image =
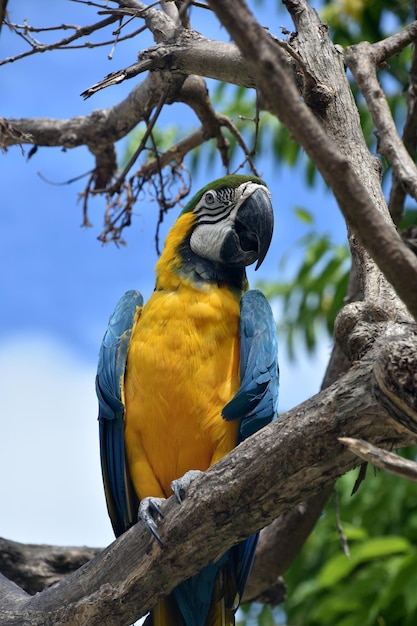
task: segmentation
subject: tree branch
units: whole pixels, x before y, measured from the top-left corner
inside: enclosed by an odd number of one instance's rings
[[[359,118],[347,80],[344,75],[342,61],[328,36],[327,29],[321,24],[315,11],[303,0],[286,0],[285,3],[292,15],[303,44],[303,59],[314,51],[314,58],[320,65],[316,72],[327,66],[325,79],[319,78],[317,82],[328,87],[327,91],[328,97],[324,104],[320,100],[317,106],[320,116],[326,120],[326,127],[317,119],[300,95],[288,67],[285,53],[256,21],[246,5],[238,0],[208,0],[210,5],[233,37],[246,61],[249,73],[256,76],[257,86],[263,96],[263,104],[282,121],[314,162],[333,191],[347,223],[362,243],[413,315],[417,318],[417,291],[411,293],[409,286],[417,281],[417,259],[403,243],[390,220],[379,182],[379,173],[373,158],[367,149],[360,127]],[[349,151],[345,141],[335,143],[336,131],[331,130],[337,126],[339,137],[349,136],[357,148],[354,153]],[[384,295],[389,296],[390,289],[384,286]],[[338,76],[336,86],[331,83]]]
[[[377,447],[361,439],[345,438],[339,438],[339,441],[345,445],[354,453],[362,459],[381,469],[385,470],[413,482],[417,482],[417,463],[409,460]]]
[[[19,586],[20,596],[22,589],[32,595],[58,582],[90,560],[100,552],[102,548],[72,547],[65,547],[46,545],[38,545],[24,544],[0,538],[0,573]]]
[[[234,44],[218,41],[208,40],[195,31],[183,29],[174,44],[164,44],[140,52],[138,62],[126,68],[111,73],[102,80],[80,94],[86,99],[102,89],[117,84],[134,77],[146,71],[153,71],[160,70],[198,75],[246,87],[255,87],[255,82],[248,74],[244,61],[237,48]]]
[[[37,53],[41,53],[54,50],[65,48],[71,43],[94,32],[114,23],[119,18],[116,16],[111,16],[90,26],[80,27],[74,27],[75,33],[72,35],[54,43],[46,44],[42,44],[39,42],[35,42],[32,37],[30,42],[25,39],[31,45],[31,49],[18,55],[0,60],[0,66],[19,60]],[[6,24],[15,31],[19,28],[25,28],[10,23],[5,20]]]
[[[72,147],[86,143],[103,161],[102,180],[109,180],[114,163],[109,147],[142,119],[146,119],[166,88],[165,72],[179,76],[168,96],[174,100],[183,97],[203,121],[203,128],[189,138],[191,143],[201,141],[208,128],[221,143],[221,120],[203,99],[199,80],[199,94],[177,91],[187,72],[207,74],[251,82],[250,75],[255,76],[265,108],[278,115],[318,165],[326,181],[332,186],[341,208],[355,234],[350,239],[365,302],[346,306],[337,323],[337,336],[340,347],[355,366],[334,384],[237,448],[193,485],[185,502],[179,507],[171,498],[164,506],[165,517],[160,529],[166,545],[161,551],[139,524],[86,565],[58,585],[30,598],[5,579],[0,580],[0,612],[5,624],[18,624],[27,619],[32,624],[80,623],[99,624],[130,623],[153,606],[158,599],[236,542],[281,515],[262,536],[257,579],[256,565],[248,597],[259,597],[271,584],[276,591],[276,579],[297,552],[314,523],[335,479],[360,461],[338,444],[338,437],[362,437],[386,447],[408,445],[416,441],[417,417],[415,373],[417,348],[414,326],[396,323],[409,319],[400,302],[357,240],[357,234],[413,313],[417,313],[417,294],[409,286],[415,283],[417,262],[393,230],[381,189],[379,164],[365,146],[358,115],[344,72],[342,59],[316,15],[304,0],[286,0],[298,31],[291,42],[303,99],[289,66],[287,53],[256,22],[243,2],[235,0],[210,0],[240,48],[222,43],[223,56],[216,59],[218,42],[199,41],[195,44],[207,46],[207,57],[192,56],[193,33],[188,33],[190,50],[166,43],[167,32],[178,37],[178,20],[152,8],[146,17],[157,41],[165,42],[144,54],[156,55],[154,71],[117,107],[74,120],[44,121],[43,133],[35,119],[24,129],[25,120],[11,120],[8,144],[18,143],[19,133],[35,130],[36,137],[21,136],[37,144],[37,139],[62,142],[45,144]],[[293,544],[279,554],[279,568],[271,569],[267,581],[261,574],[263,560],[274,554],[277,535],[288,545],[289,528]],[[133,0],[120,1],[118,5],[143,12],[144,4]],[[95,136],[104,134],[107,144],[98,145]],[[354,153],[346,140],[348,136],[355,147]],[[157,160],[171,158],[169,151]]]
[[[386,156],[393,168],[396,176],[401,182],[405,191],[417,200],[417,169],[411,157],[398,134],[387,100],[377,78],[377,67],[382,59],[394,50],[398,51],[399,44],[395,46],[383,45],[383,41],[372,45],[367,42],[362,42],[354,46],[349,47],[346,51],[346,62],[353,74],[360,90],[364,97],[378,132],[378,151]],[[410,30],[415,39],[417,31],[417,22],[415,22]],[[409,36],[404,41],[400,39],[401,43],[409,42]],[[384,41],[389,42],[392,38]]]
[[[17,594],[5,601],[3,593],[10,589],[10,585],[0,581],[0,611],[4,626],[13,626],[29,619],[32,626],[59,624],[129,624],[149,610],[159,598],[168,593],[184,579],[194,574],[234,543],[255,532],[281,514],[290,512],[299,503],[328,488],[333,481],[360,462],[337,441],[341,437],[362,438],[382,447],[397,447],[416,443],[417,413],[409,404],[411,396],[417,397],[416,380],[413,389],[400,390],[394,420],[376,399],[375,390],[389,387],[389,380],[374,375],[374,364],[386,359],[386,352],[394,354],[406,344],[410,347],[408,366],[410,372],[417,368],[417,340],[413,329],[401,326],[388,328],[386,335],[375,340],[359,364],[328,389],[300,405],[275,422],[244,442],[192,484],[185,500],[180,506],[172,497],[162,507],[164,518],[158,527],[165,546],[161,549],[140,522],[92,560],[60,583],[32,597]],[[401,426],[406,422],[413,432]]]

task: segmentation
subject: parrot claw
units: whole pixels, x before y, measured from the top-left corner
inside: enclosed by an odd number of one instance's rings
[[[138,515],[138,519],[142,521],[150,531],[161,546],[164,545],[162,540],[158,532],[158,528],[154,517],[164,518],[160,505],[166,500],[163,498],[147,497],[142,499],[139,505]]]
[[[203,474],[203,472],[199,470],[190,470],[177,480],[172,481],[170,487],[178,502],[181,504],[184,498],[189,487],[194,480]]]

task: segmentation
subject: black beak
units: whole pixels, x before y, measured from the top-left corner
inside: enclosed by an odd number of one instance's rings
[[[245,264],[249,265],[253,263],[257,260],[255,271],[259,268],[265,257],[269,248],[272,239],[274,219],[272,206],[269,193],[266,189],[259,187],[252,194],[241,206],[237,213],[235,224],[235,228],[239,241],[241,249],[245,256]]]

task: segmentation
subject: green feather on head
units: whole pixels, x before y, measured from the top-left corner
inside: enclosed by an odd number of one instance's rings
[[[238,188],[242,184],[246,182],[253,182],[262,185],[267,186],[263,180],[256,176],[233,174],[215,180],[198,191],[188,202],[181,213],[182,214],[193,211],[202,196],[209,190],[217,190],[226,187],[234,189]]]

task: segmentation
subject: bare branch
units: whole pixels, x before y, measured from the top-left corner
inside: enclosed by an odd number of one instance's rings
[[[111,16],[90,26],[80,27],[74,27],[77,31],[71,36],[50,44],[44,44],[38,43],[33,40],[30,41],[26,39],[27,43],[32,46],[30,50],[17,55],[0,60],[0,66],[25,58],[34,54],[68,47],[70,43],[88,35],[109,25],[118,20],[118,16]],[[18,33],[20,28],[24,28],[5,21],[6,25],[13,29]]]
[[[417,483],[417,463],[416,463],[375,446],[364,440],[343,437],[338,440],[345,445],[353,452],[361,458],[375,466]]]
[[[367,104],[378,132],[378,151],[386,156],[393,168],[396,176],[401,182],[406,192],[417,200],[417,169],[413,161],[399,136],[385,95],[378,81],[376,72],[382,48],[376,48],[367,42],[362,42],[346,50],[346,63],[351,70]]]
[[[411,68],[409,74],[409,81],[407,103],[407,116],[404,126],[402,138],[404,145],[411,157],[414,155],[417,144],[417,46],[414,46]],[[389,209],[392,217],[395,224],[399,224],[404,208],[404,204],[406,193],[401,180],[394,170],[392,185],[389,200]]]
[[[12,125],[13,124],[4,118],[0,117],[0,150],[7,151],[7,145],[16,144],[29,143],[33,141],[33,138],[31,134],[20,130]]]
[[[0,611],[4,626],[14,626],[30,618],[31,626],[51,626],[59,623],[74,626],[81,622],[93,626],[100,624],[130,624],[152,607],[160,597],[168,593],[183,580],[194,574],[234,543],[251,534],[281,514],[290,512],[300,502],[328,489],[335,479],[360,462],[338,442],[339,437],[363,438],[383,447],[398,447],[415,443],[417,439],[417,412],[411,420],[405,397],[400,390],[397,407],[407,406],[406,415],[411,432],[402,426],[404,414],[388,414],[375,399],[374,365],[396,346],[399,332],[398,348],[408,343],[413,360],[410,364],[410,371],[417,368],[417,339],[412,329],[400,325],[387,329],[387,334],[379,337],[357,367],[353,368],[334,385],[294,409],[244,442],[192,484],[185,500],[180,506],[172,497],[162,507],[164,517],[158,528],[165,547],[161,549],[140,522],[91,561],[57,585],[31,597],[16,593],[4,601],[4,595],[11,585],[0,579]],[[305,441],[320,441],[320,455],[316,446],[306,446]],[[417,397],[416,380],[409,392]]]
[[[325,108],[332,106],[332,116],[320,111],[334,127],[339,126],[332,138],[328,136],[329,130],[326,124],[326,130],[300,97],[292,75],[289,70],[285,53],[259,25],[245,5],[236,0],[210,0],[209,2],[238,45],[245,59],[250,73],[256,75],[257,85],[263,97],[263,104],[283,122],[314,162],[333,191],[344,216],[351,228],[382,270],[412,314],[417,318],[417,293],[411,294],[409,286],[417,281],[417,260],[402,242],[393,225],[389,223],[389,215],[381,190],[378,171],[364,141],[357,112],[347,80],[340,82],[342,62],[318,16],[304,0],[286,0],[285,4],[299,24],[298,32],[305,44],[320,46],[320,51],[314,50],[316,60],[319,56],[321,65],[328,68],[328,79],[338,75],[337,90],[329,84],[329,92],[339,96],[325,102]],[[336,133],[341,137],[351,136],[358,151],[349,154],[345,140],[335,143]],[[347,118],[350,124],[349,132],[346,127]],[[317,81],[326,84],[326,80]]]
[[[32,595],[61,580],[90,560],[100,552],[102,548],[72,547],[63,547],[57,546],[24,544],[0,538],[0,572],[28,593]]]
[[[374,51],[376,63],[377,65],[381,65],[387,59],[401,52],[406,47],[411,44],[416,42],[417,38],[417,20],[407,26],[401,31],[372,45]]]
[[[146,121],[147,127],[139,145],[120,174],[108,190],[108,194],[112,195],[119,192],[122,185],[128,173],[144,149],[147,141],[152,132],[152,131],[166,101],[166,97],[168,92],[168,88],[167,91],[161,95],[160,101],[159,101],[151,118]]]
[[[177,30],[177,23],[173,20],[162,10],[153,8],[154,4],[148,5],[138,0],[113,0],[122,8],[133,9],[144,19],[147,27],[152,33],[156,43],[161,43],[175,37]]]
[[[182,31],[181,35],[174,44],[161,45],[149,49],[140,53],[138,62],[126,68],[111,73],[97,83],[85,90],[81,95],[86,99],[102,89],[130,79],[143,72],[160,70],[198,75],[243,86],[254,87],[254,80],[248,75],[246,66],[236,46],[229,43],[209,40],[194,31]]]

